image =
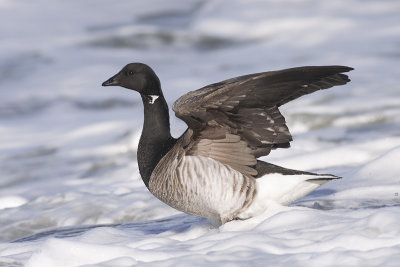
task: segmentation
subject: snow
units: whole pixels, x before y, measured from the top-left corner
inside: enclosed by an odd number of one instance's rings
[[[400,256],[400,121],[399,54],[400,30],[399,23],[400,3],[396,0],[371,1],[261,0],[117,1],[95,0],[68,1],[52,0],[0,0],[0,99],[0,265],[5,266],[204,266],[399,266]],[[136,152],[143,119],[140,96],[123,88],[101,87],[102,83],[129,62],[145,62],[159,75],[169,105],[185,92],[238,75],[305,65],[347,65],[356,69],[349,74],[352,83],[306,96],[280,108],[294,137],[291,148],[272,151],[264,160],[289,168],[335,174],[343,178],[328,183],[289,207],[274,205],[263,214],[244,221],[232,221],[221,226],[205,219],[181,213],[160,202],[149,193],[141,180],[137,167]],[[174,136],[179,136],[186,127],[171,113],[171,128]]]

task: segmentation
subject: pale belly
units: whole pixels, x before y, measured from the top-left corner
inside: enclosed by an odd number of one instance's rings
[[[164,166],[161,171],[157,171],[152,176],[149,185],[150,191],[158,198],[167,204],[181,211],[213,219],[217,219],[224,223],[233,219],[240,217],[239,215],[251,205],[256,195],[256,180],[245,176],[226,165],[212,159],[200,156],[184,156],[179,160],[167,161],[169,166]]]

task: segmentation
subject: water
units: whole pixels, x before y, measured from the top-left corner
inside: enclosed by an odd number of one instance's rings
[[[146,1],[54,1],[0,0],[0,29],[2,40],[0,47],[0,265],[19,266],[77,266],[81,265],[122,266],[153,264],[169,266],[178,264],[279,265],[337,266],[366,265],[397,266],[400,245],[398,224],[400,181],[397,161],[400,157],[399,55],[398,1],[272,1]],[[281,110],[294,137],[291,148],[273,151],[265,160],[290,168],[336,174],[344,178],[327,184],[291,207],[276,207],[254,219],[229,223],[220,227],[206,220],[176,211],[157,200],[146,189],[137,170],[136,151],[142,124],[142,109],[139,95],[122,88],[102,88],[101,83],[129,62],[143,62],[153,67],[159,76],[169,105],[185,92],[238,75],[297,66],[341,64],[356,68],[350,73],[351,83],[307,96],[283,106]],[[170,111],[173,136],[179,136],[186,128]]]

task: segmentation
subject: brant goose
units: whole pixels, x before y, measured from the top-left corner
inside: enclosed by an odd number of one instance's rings
[[[301,96],[323,89],[345,84],[351,80],[344,73],[354,69],[344,66],[308,66],[246,75],[215,83],[183,95],[173,105],[174,114],[188,125],[188,129],[177,139],[173,138],[170,133],[169,113],[167,104],[162,92],[160,82],[154,71],[147,65],[140,63],[132,63],[125,66],[122,70],[101,85],[106,86],[120,86],[139,92],[144,106],[144,124],[137,152],[137,156],[140,173],[144,183],[150,192],[159,199],[174,208],[187,213],[218,220],[222,223],[237,219],[246,219],[265,211],[272,201],[287,205],[311,192],[328,181],[339,178],[329,174],[319,174],[280,167],[257,159],[262,156],[268,155],[273,148],[288,148],[292,137],[278,107]]]

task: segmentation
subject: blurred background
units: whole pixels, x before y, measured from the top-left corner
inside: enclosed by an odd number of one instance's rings
[[[150,195],[142,182],[137,169],[136,150],[143,120],[140,96],[136,93],[117,87],[101,87],[101,83],[117,72],[127,63],[142,62],[152,67],[160,78],[165,96],[170,106],[180,95],[208,84],[244,74],[308,65],[347,65],[356,69],[349,74],[352,80],[350,84],[307,96],[281,108],[294,138],[292,149],[275,151],[267,158],[271,161],[292,168],[334,173],[346,177],[353,173],[362,165],[400,145],[400,92],[399,88],[400,66],[400,2],[396,0],[373,1],[369,0],[326,1],[310,0],[249,0],[178,0],[120,1],[98,0],[0,0],[0,241],[7,241],[51,227],[135,221],[160,218],[178,213]],[[177,138],[187,127],[171,113],[172,134]],[[388,177],[389,185],[400,185],[400,181]],[[348,187],[350,182],[343,181],[337,186]],[[399,152],[390,160],[399,160]]]

